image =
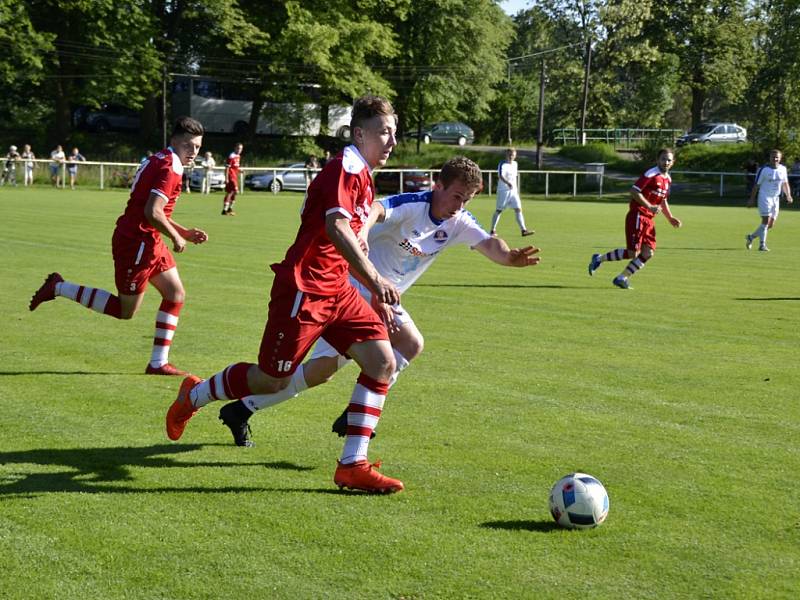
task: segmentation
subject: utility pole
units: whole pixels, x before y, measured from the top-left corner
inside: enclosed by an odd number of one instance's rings
[[[541,64],[539,97],[538,120],[537,143],[536,153],[537,161],[537,169],[542,169],[543,163],[542,149],[543,147],[544,113],[545,79],[545,61],[543,57]]]
[[[580,134],[579,145],[585,145],[585,125],[587,105],[588,99],[589,79],[591,67],[591,57],[592,51],[591,42],[591,38],[588,38],[586,44],[586,51],[585,72],[583,90],[582,106],[581,111]]]
[[[512,119],[511,112],[511,60],[507,60],[507,77],[508,99],[509,103],[507,107],[507,133],[508,145],[511,146],[512,142],[512,133],[511,129],[512,127],[511,123]]]
[[[163,148],[167,147],[167,125],[168,121],[167,112],[167,91],[168,87],[167,83],[168,77],[166,66],[163,68],[162,89],[162,126]]]

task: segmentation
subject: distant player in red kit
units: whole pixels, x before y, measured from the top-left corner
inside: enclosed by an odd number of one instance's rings
[[[119,319],[131,319],[141,305],[148,282],[152,284],[163,297],[157,315],[152,355],[144,373],[158,375],[188,375],[168,362],[170,347],[186,295],[173,256],[162,240],[162,234],[170,238],[174,252],[183,253],[188,242],[200,245],[209,239],[204,231],[179,225],[171,217],[177,199],[181,191],[181,179],[184,165],[191,164],[200,148],[204,131],[201,122],[182,116],[176,121],[168,147],[150,157],[141,164],[135,176],[126,210],[118,219],[112,238],[112,251],[115,269],[116,296],[105,290],[81,285],[65,281],[59,273],[51,273],[30,301],[29,307],[32,312],[42,303],[60,296],[75,301],[92,310]]]
[[[233,206],[239,189],[239,180],[240,160],[243,147],[243,143],[237,143],[227,159],[225,171],[226,179],[225,195],[223,201],[222,215],[234,216]]]
[[[642,268],[653,255],[656,247],[656,233],[653,218],[661,211],[673,227],[678,228],[682,225],[681,221],[672,215],[668,201],[671,179],[669,172],[674,163],[674,152],[670,149],[666,148],[659,151],[656,165],[640,176],[631,189],[631,199],[626,217],[626,249],[620,248],[604,254],[593,254],[588,269],[589,275],[593,275],[604,261],[630,260],[627,266],[612,282],[615,286],[625,289],[630,288],[629,279]]]
[[[392,493],[403,489],[403,482],[383,475],[366,459],[370,437],[379,420],[395,366],[395,362],[386,327],[371,306],[350,283],[349,276],[353,272],[373,294],[377,301],[392,305],[399,302],[398,290],[380,275],[368,258],[359,234],[369,215],[374,198],[372,169],[385,164],[396,143],[396,117],[390,103],[382,98],[366,95],[354,103],[351,120],[353,143],[332,159],[310,184],[301,215],[301,224],[295,241],[282,262],[271,265],[275,273],[268,314],[257,363],[235,363],[205,380],[192,376],[186,378],[166,416],[167,436],[175,441],[180,438],[189,419],[203,406],[215,400],[234,400],[220,410],[220,418],[231,430],[237,445],[248,445],[247,420],[253,413],[240,399],[253,395],[275,393],[287,387],[294,377],[302,377],[301,363],[307,352],[321,336],[340,353],[354,359],[362,369],[349,402],[345,444],[334,477],[335,485],[379,493]]]

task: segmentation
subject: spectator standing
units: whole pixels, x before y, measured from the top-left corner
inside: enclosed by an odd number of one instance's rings
[[[781,192],[785,193],[787,203],[791,204],[793,200],[791,190],[789,186],[787,168],[781,164],[782,152],[774,148],[770,153],[770,164],[760,167],[755,183],[747,204],[748,207],[753,207],[757,202],[761,223],[752,234],[746,234],[746,249],[751,249],[753,242],[756,238],[760,238],[759,251],[768,253],[769,249],[766,245],[768,231],[773,228],[779,213],[779,204]]]
[[[15,145],[11,145],[7,154],[4,160],[2,178],[0,178],[0,185],[4,185],[7,183],[16,186],[16,162],[20,160],[20,156]]]
[[[235,215],[233,208],[239,188],[238,180],[239,174],[241,154],[243,150],[243,143],[237,143],[227,159],[225,171],[226,180],[225,195],[223,201],[222,215],[233,216]]]
[[[306,187],[308,187],[316,175],[320,168],[320,166],[317,157],[311,154],[305,164],[306,172],[305,170]]]
[[[204,173],[201,192],[205,194],[210,194],[213,171],[216,164],[213,154],[209,151],[206,151],[200,165],[204,168]]]
[[[57,145],[50,155],[51,161],[49,168],[52,182],[55,187],[59,187],[63,183],[61,170],[66,158],[65,154],[61,145]]]
[[[76,183],[78,170],[78,163],[86,161],[85,157],[80,153],[78,148],[74,146],[67,160],[68,165],[67,168],[70,180],[70,186],[74,191]]]
[[[792,195],[800,197],[800,157],[795,159],[795,160],[791,168],[789,178],[790,182],[790,186],[792,190]]]
[[[35,160],[36,158],[29,144],[25,144],[21,156],[24,162],[23,169],[24,167],[24,185],[27,186],[32,185],[33,181],[33,176],[35,165]]]

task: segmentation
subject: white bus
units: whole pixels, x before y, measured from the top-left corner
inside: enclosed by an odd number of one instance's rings
[[[172,104],[173,114],[190,116],[200,121],[207,132],[222,133],[232,133],[242,137],[247,131],[252,109],[252,94],[245,85],[207,78],[190,76],[176,76],[173,83]],[[257,123],[256,133],[273,135],[314,136],[320,134],[321,122],[321,106],[313,102],[314,86],[305,86],[304,95],[311,101],[298,104],[266,102]],[[351,106],[331,105],[328,109],[328,130],[330,134],[343,139],[350,139]]]

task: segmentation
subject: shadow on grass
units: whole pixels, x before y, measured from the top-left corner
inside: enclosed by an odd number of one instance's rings
[[[284,461],[261,463],[192,461],[182,462],[174,459],[178,456],[203,448],[203,444],[160,444],[151,446],[137,447],[82,448],[68,449],[39,449],[14,452],[0,452],[0,463],[5,467],[0,474],[0,497],[25,495],[34,496],[41,493],[64,492],[103,493],[143,493],[166,492],[213,493],[265,491],[264,488],[248,487],[144,487],[132,485],[115,485],[120,482],[136,482],[130,467],[145,468],[186,468],[207,467],[235,468],[250,467],[299,471],[306,471],[315,469]],[[68,469],[55,472],[40,472],[42,467],[65,467]],[[9,465],[20,465],[16,470]]]
[[[550,520],[541,521],[531,520],[513,520],[509,521],[492,521],[479,524],[483,528],[504,530],[519,531],[529,531],[546,533],[557,530],[563,530],[554,521]]]
[[[32,370],[28,371],[0,371],[0,377],[5,376],[43,375],[135,375],[139,373],[103,371],[102,372],[84,371],[69,371],[47,370]]]
[[[800,301],[800,297],[752,297],[748,298],[742,297],[744,298],[735,298],[735,300],[740,301],[758,302],[769,301]]]
[[[477,288],[516,289],[521,288],[530,289],[584,289],[580,286],[552,285],[522,284],[465,284],[467,283],[444,284],[416,283],[414,287],[419,288],[431,287],[432,288]]]

